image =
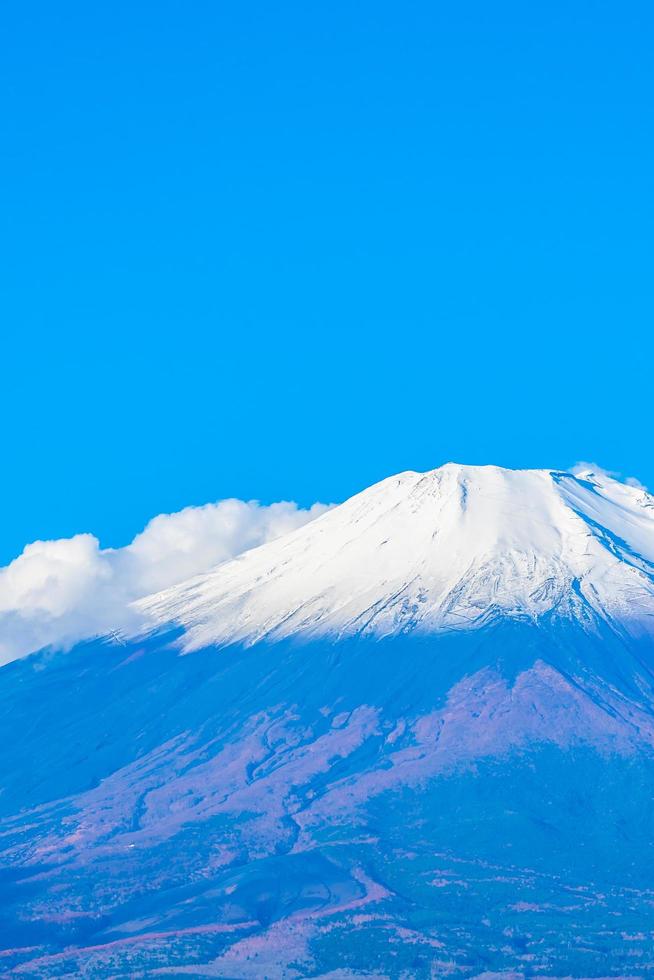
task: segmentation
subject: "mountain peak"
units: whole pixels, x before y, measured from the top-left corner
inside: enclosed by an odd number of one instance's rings
[[[303,528],[219,566],[211,572],[137,604],[155,626],[176,622],[184,626],[186,648],[296,636],[337,638],[358,634],[384,637],[412,631],[433,632],[476,628],[498,618],[574,617],[590,628],[600,619],[622,632],[654,631],[654,500],[641,490],[589,472],[575,474],[553,470],[519,470],[449,463],[425,473],[405,471],[373,485]]]

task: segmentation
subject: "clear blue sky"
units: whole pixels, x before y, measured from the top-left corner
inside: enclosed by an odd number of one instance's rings
[[[0,562],[9,560],[29,540],[92,530],[106,546],[124,544],[154,514],[227,496],[336,500],[396,470],[431,468],[445,461],[562,467],[587,458],[654,485],[652,386],[654,343],[654,145],[652,3],[565,2],[361,3],[89,2],[8,0],[2,14],[0,191],[2,215],[0,294],[4,337],[0,365],[3,463]]]

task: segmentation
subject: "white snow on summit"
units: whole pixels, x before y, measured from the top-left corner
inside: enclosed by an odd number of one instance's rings
[[[621,631],[654,633],[654,499],[643,490],[591,472],[576,474],[546,470],[510,470],[492,466],[467,466],[450,463],[428,473],[405,472],[376,484],[306,526],[216,567],[212,571],[136,604],[154,626],[177,622],[185,628],[183,648],[280,638],[293,635],[338,637],[360,633],[383,637],[413,630],[425,632],[475,628],[499,617],[539,618],[547,614],[578,619],[590,626],[599,618]]]

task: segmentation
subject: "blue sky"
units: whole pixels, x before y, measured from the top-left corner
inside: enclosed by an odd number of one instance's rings
[[[644,3],[328,3],[37,3],[11,0],[3,7],[0,287],[3,340],[0,375],[4,470],[0,562],[10,560],[28,541],[92,530],[105,546],[124,544],[155,514],[219,498],[337,500],[396,470],[430,468],[446,461],[563,467],[588,458],[653,486],[652,417],[654,164],[652,31],[654,8]]]

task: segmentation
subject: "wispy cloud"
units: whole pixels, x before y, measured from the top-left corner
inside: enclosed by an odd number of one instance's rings
[[[571,472],[576,475],[584,475],[593,474],[601,478],[602,477],[620,481],[632,487],[646,491],[647,487],[637,478],[633,476],[623,476],[620,472],[607,469],[594,462],[584,461],[579,461],[571,468]]]
[[[307,523],[330,508],[320,502],[305,510],[290,501],[263,506],[258,503],[231,499],[199,507],[189,507],[178,513],[157,515],[128,546],[118,549],[102,549],[96,536],[81,533],[71,538],[37,542],[27,545],[20,556],[0,570],[0,665],[44,647],[67,647],[82,639],[137,625],[136,615],[129,603],[153,592],[172,586],[244,551],[274,539]]]
[[[594,474],[600,477],[606,477],[612,479],[619,479],[620,475],[617,471],[608,470],[595,462],[580,460],[571,467],[571,472],[576,475],[581,475]]]
[[[628,485],[641,490],[646,491],[649,489],[636,477],[632,476],[629,476],[624,479],[624,482]]]

